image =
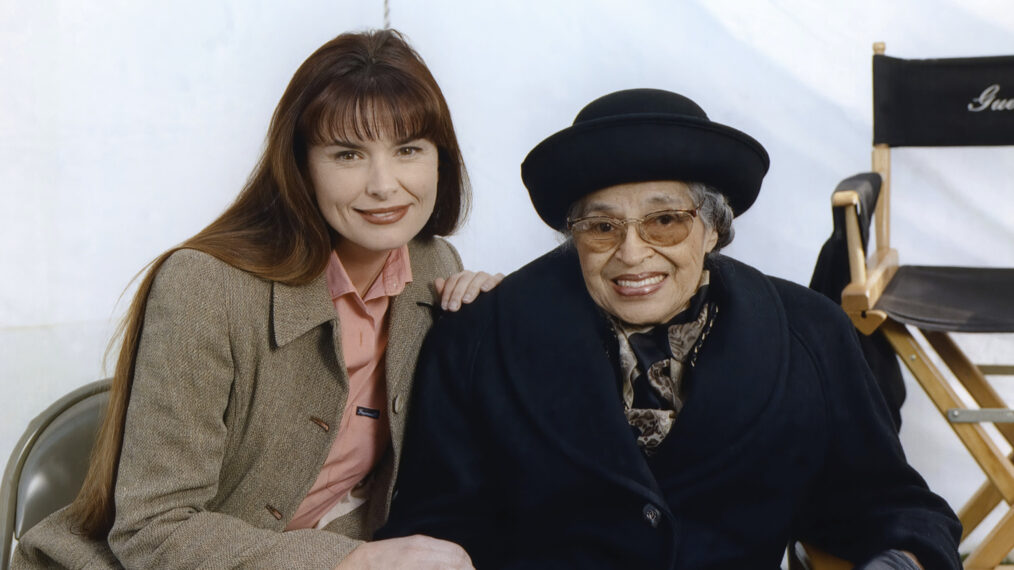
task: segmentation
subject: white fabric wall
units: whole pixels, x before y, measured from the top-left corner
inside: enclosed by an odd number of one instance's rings
[[[92,2],[0,0],[0,392],[6,404],[0,426],[0,457],[5,457],[31,418],[68,390],[108,374],[102,355],[132,293],[131,278],[157,254],[199,230],[232,200],[257,158],[272,109],[295,68],[314,48],[343,30],[382,26],[383,2],[265,1]],[[737,239],[726,252],[773,274],[805,283],[830,225],[829,194],[839,179],[868,168],[870,131],[870,54],[873,41],[887,41],[888,53],[906,58],[1014,54],[1014,11],[1007,0],[917,0],[845,2],[701,0],[611,2],[595,0],[489,2],[390,0],[391,24],[405,33],[427,61],[449,101],[474,187],[474,208],[467,227],[452,239],[470,268],[509,272],[557,244],[556,237],[536,217],[519,178],[519,162],[538,141],[569,124],[581,106],[603,93],[630,87],[661,87],[698,100],[712,118],[750,133],[767,147],[773,162],[757,204],[736,222]],[[895,242],[905,263],[1014,266],[1014,151],[895,152]],[[914,383],[904,413],[903,441],[911,459],[935,488],[957,508],[980,483],[981,474]],[[967,338],[976,357],[993,362],[1014,362],[1014,339]],[[1014,80],[1001,93],[1014,97]]]

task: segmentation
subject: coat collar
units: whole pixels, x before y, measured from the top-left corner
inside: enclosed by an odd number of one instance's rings
[[[775,410],[785,387],[788,372],[790,343],[788,325],[781,299],[770,280],[755,269],[730,258],[716,256],[710,261],[712,280],[710,295],[719,311],[707,338],[703,341],[695,366],[689,370],[686,379],[685,405],[668,437],[659,450],[670,466],[667,488],[680,487],[675,481],[698,480],[709,477],[724,466],[735,464],[758,430],[754,428]]]
[[[566,457],[623,486],[650,496],[657,496],[659,486],[638,447],[623,413],[616,367],[609,355],[616,343],[603,314],[587,293],[575,251],[566,245],[542,257],[515,274],[513,286],[506,280],[499,289],[499,350],[504,356],[505,375],[530,421]],[[686,477],[698,477],[735,459],[738,450],[750,440],[750,425],[770,410],[770,403],[785,381],[788,344],[785,317],[778,295],[766,277],[744,264],[718,256],[712,267],[712,293],[720,311],[695,367],[689,372],[687,402],[661,450],[677,462],[672,471]],[[519,310],[531,317],[517,318]]]
[[[272,283],[272,305],[271,322],[273,335],[276,346],[282,347],[311,330],[322,324],[336,319],[336,312],[332,303],[325,276],[323,272],[306,285],[288,285],[278,282]]]
[[[431,249],[411,242],[409,246],[409,253],[414,279],[407,284],[404,290],[392,299],[389,311],[389,336],[385,362],[388,394],[394,394],[411,379],[422,340],[432,324],[435,311],[440,307],[433,283],[438,275],[435,270],[439,265]]]
[[[390,338],[387,351],[388,376],[403,376],[404,361],[418,341],[428,328],[431,310],[437,305],[437,298],[431,282],[437,277],[435,269],[438,265],[432,244],[414,242],[409,243],[409,259],[412,267],[413,281],[407,283],[405,289],[391,300],[389,319]],[[271,324],[275,345],[282,347],[311,330],[327,322],[338,322],[324,272],[307,284],[295,286],[274,282],[272,286],[272,303]]]
[[[530,422],[564,456],[621,486],[663,505],[658,489],[623,413],[617,371],[608,353],[615,343],[604,316],[591,299],[584,284],[576,254],[570,246],[564,245],[535,261],[506,279],[497,290],[498,304],[498,352],[503,355],[504,373],[527,417],[518,421]]]

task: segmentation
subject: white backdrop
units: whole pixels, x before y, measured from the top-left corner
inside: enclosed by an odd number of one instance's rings
[[[292,72],[308,54],[339,32],[383,25],[383,1],[184,0],[171,2],[0,1],[0,391],[6,404],[0,425],[0,457],[6,457],[30,419],[63,393],[106,374],[101,357],[132,292],[131,279],[149,260],[210,222],[235,196],[258,157],[269,117]],[[736,222],[737,239],[726,252],[773,274],[807,284],[819,247],[830,231],[829,194],[840,178],[869,168],[871,44],[879,39],[899,58],[1014,54],[1014,10],[1008,0],[864,0],[831,4],[804,0],[514,1],[390,0],[390,18],[426,59],[449,101],[474,188],[474,207],[468,225],[452,239],[470,268],[509,272],[557,244],[557,238],[537,219],[518,176],[520,160],[538,141],[569,124],[582,105],[607,92],[630,87],[659,87],[683,93],[700,103],[713,119],[748,132],[767,147],[773,162],[757,204]],[[895,152],[895,242],[905,263],[1014,266],[1014,151],[902,151]],[[902,436],[909,457],[935,488],[957,508],[982,481],[977,468],[916,386],[910,383]],[[1014,339],[967,338],[976,357],[993,362],[1014,362]],[[1014,96],[1014,81],[1000,95]]]

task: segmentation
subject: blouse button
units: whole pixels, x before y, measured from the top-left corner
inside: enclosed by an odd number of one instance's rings
[[[393,400],[393,412],[396,414],[400,414],[404,406],[404,400],[400,394],[395,396]]]

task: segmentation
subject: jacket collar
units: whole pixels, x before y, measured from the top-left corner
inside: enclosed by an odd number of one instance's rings
[[[411,378],[422,340],[432,324],[435,311],[439,310],[439,304],[433,283],[438,274],[434,271],[439,265],[431,249],[422,247],[412,242],[409,246],[409,253],[414,279],[406,285],[403,291],[392,299],[389,311],[389,336],[385,362],[388,394],[393,394]]]
[[[272,332],[276,346],[282,347],[316,327],[322,324],[336,319],[336,313],[330,295],[325,275],[323,272],[306,285],[288,285],[278,282],[272,284],[272,311],[271,316]]]
[[[713,325],[701,346],[695,366],[689,370],[686,379],[685,405],[665,442],[660,446],[658,454],[665,457],[670,466],[668,488],[679,487],[671,481],[698,480],[712,476],[718,469],[736,463],[759,430],[754,429],[773,412],[785,388],[788,371],[790,342],[788,325],[781,299],[770,280],[755,269],[725,256],[715,256],[710,263],[712,281],[710,294],[718,309]]]
[[[319,326],[337,319],[326,276],[322,272],[306,285],[288,285],[277,282],[272,283],[272,327],[276,346],[284,346]],[[406,316],[413,312],[407,307],[422,306],[431,308],[437,305],[437,298],[432,281],[438,277],[433,269],[437,264],[431,248],[412,240],[409,244],[409,260],[412,266],[413,280],[406,284],[405,290],[391,299],[391,330],[395,329],[395,315]],[[393,338],[400,335],[392,335],[391,341],[398,345]]]
[[[498,298],[498,352],[506,357],[501,360],[505,376],[527,416],[518,420],[529,422],[565,457],[633,492],[651,498],[656,504],[664,505],[653,477],[637,446],[636,441],[623,413],[617,370],[609,356],[615,342],[604,315],[592,301],[583,282],[576,253],[571,246],[565,245],[533,262],[506,280],[495,292]]]
[[[413,280],[407,283],[403,291],[392,299],[389,311],[389,336],[385,364],[387,368],[388,392],[392,393],[411,373],[410,363],[414,364],[419,345],[432,321],[432,312],[437,305],[437,297],[432,284],[439,264],[433,248],[429,243],[409,242],[409,260],[411,264]],[[275,344],[281,347],[324,323],[338,321],[325,276],[323,272],[308,284],[296,286],[273,282],[271,324]],[[342,363],[337,337],[338,330],[334,327],[335,349]]]
[[[574,249],[564,246],[533,262],[517,274],[521,279],[513,286],[500,285],[499,353],[511,356],[504,359],[505,375],[530,421],[564,456],[594,472],[636,492],[657,497],[659,486],[640,450],[623,413],[617,369],[608,352],[615,350],[615,341],[604,316],[587,293]],[[682,477],[699,477],[736,458],[738,450],[750,440],[750,426],[771,409],[770,402],[785,383],[788,343],[784,312],[776,292],[768,279],[752,268],[719,255],[711,270],[713,297],[720,311],[694,368],[688,373],[687,402],[659,453],[678,462],[671,471]],[[514,318],[522,306],[528,318]]]

